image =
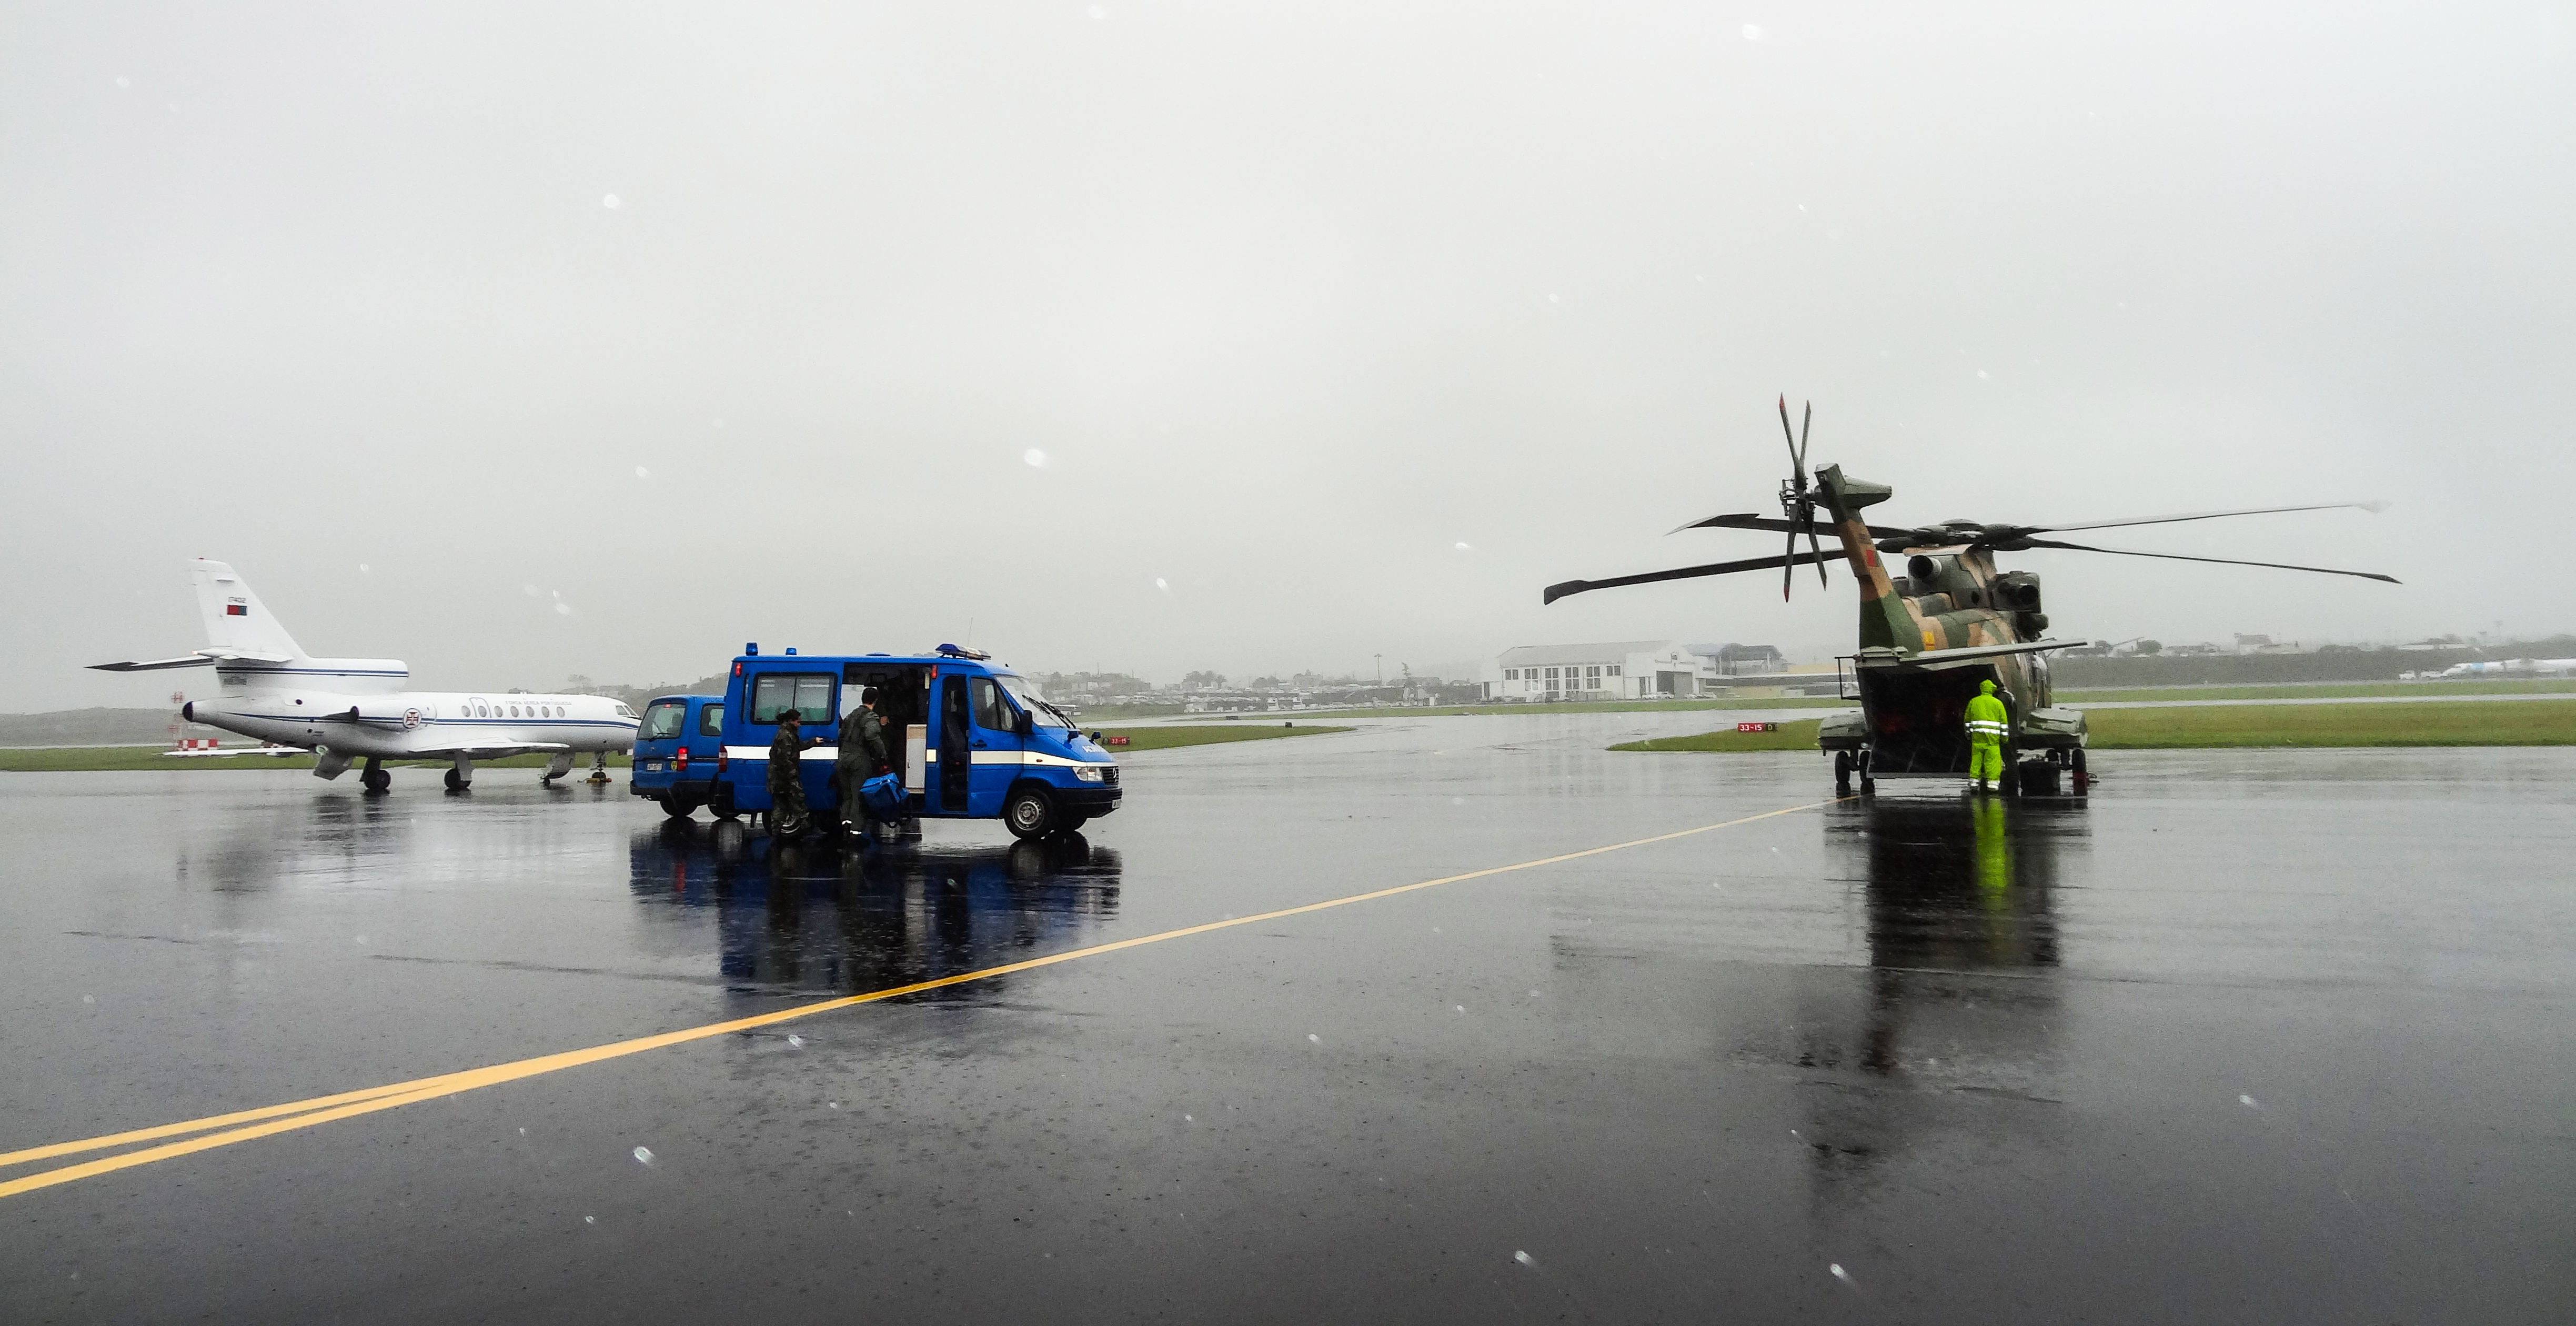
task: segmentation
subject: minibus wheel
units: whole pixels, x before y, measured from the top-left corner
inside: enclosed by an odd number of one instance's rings
[[[687,818],[694,814],[695,806],[691,801],[675,796],[667,796],[659,800],[666,815],[676,819]]]
[[[1019,839],[1035,839],[1044,836],[1055,827],[1056,815],[1051,799],[1041,790],[1030,785],[1012,790],[1001,812],[1007,828]]]

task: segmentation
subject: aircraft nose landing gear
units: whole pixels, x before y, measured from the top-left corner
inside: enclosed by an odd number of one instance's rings
[[[606,752],[602,750],[595,753],[593,769],[587,781],[594,785],[606,785],[611,781],[606,764]]]
[[[380,759],[370,756],[365,762],[361,775],[360,783],[365,791],[372,794],[383,794],[390,788],[390,773],[382,769]]]

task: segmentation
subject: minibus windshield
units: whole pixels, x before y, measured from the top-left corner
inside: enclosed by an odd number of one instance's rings
[[[1044,699],[1035,684],[1019,676],[1011,674],[996,674],[996,679],[1019,703],[1021,708],[1028,713],[1036,725],[1069,728],[1075,727],[1068,716]]]

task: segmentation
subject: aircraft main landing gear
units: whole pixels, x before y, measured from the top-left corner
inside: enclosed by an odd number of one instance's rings
[[[446,788],[451,793],[470,792],[473,771],[470,757],[460,755],[455,758],[451,769],[446,772],[444,780]]]
[[[362,788],[369,793],[382,794],[390,788],[390,773],[382,769],[380,758],[370,757],[365,761],[360,780]]]

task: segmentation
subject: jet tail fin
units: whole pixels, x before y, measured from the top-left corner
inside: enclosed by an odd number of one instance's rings
[[[211,654],[234,653],[253,658],[272,655],[286,661],[309,657],[229,564],[198,558],[190,567]]]

